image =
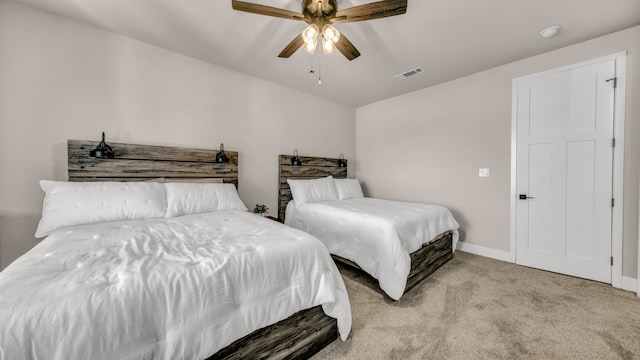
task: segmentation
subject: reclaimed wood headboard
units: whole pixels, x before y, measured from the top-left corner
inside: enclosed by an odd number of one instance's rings
[[[114,159],[93,158],[88,153],[97,146],[100,141],[68,140],[68,175],[69,181],[139,181],[154,178],[222,178],[225,183],[232,183],[238,187],[238,152],[232,151],[224,151],[229,159],[229,163],[213,163],[218,150],[142,145],[108,142],[115,154]]]
[[[301,166],[295,166],[291,165],[291,155],[279,155],[279,185],[278,208],[278,220],[284,222],[286,206],[292,198],[291,191],[286,179],[313,179],[331,175],[336,178],[347,178],[347,166],[343,167],[338,167],[338,158],[308,157],[300,156]]]

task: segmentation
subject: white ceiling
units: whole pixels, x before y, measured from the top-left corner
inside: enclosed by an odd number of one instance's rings
[[[288,59],[277,58],[278,53],[306,26],[304,22],[234,11],[229,0],[14,0],[19,2],[237,71],[356,107],[426,87],[640,24],[640,0],[409,0],[406,14],[382,19],[334,25],[358,48],[362,55],[350,62],[337,52],[325,56],[319,50],[314,56],[301,49]],[[245,0],[251,2],[300,12],[301,0]],[[420,66],[427,72],[402,81],[395,79],[394,75]],[[541,30],[552,25],[561,25],[561,31],[556,37],[545,39],[538,34]],[[339,10],[368,3],[374,0],[338,0]],[[318,85],[318,70],[322,74],[322,84]]]

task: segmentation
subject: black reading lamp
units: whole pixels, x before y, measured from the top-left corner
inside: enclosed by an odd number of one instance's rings
[[[224,146],[222,142],[220,145],[220,151],[216,154],[215,161],[217,163],[229,163],[229,159],[224,150]]]
[[[293,156],[291,159],[291,165],[294,166],[301,166],[302,164],[299,156],[298,155],[298,149],[294,150]]]
[[[346,159],[345,159],[343,154],[340,154],[339,157],[337,164],[337,166],[342,168],[347,167],[347,163]]]
[[[89,155],[92,157],[99,158],[107,158],[111,159],[114,158],[114,152],[112,148],[108,145],[106,144],[105,139],[105,134],[106,133],[102,132],[102,139],[101,141],[95,149],[91,150]]]

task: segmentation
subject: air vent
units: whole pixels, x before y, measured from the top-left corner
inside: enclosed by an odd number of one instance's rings
[[[403,80],[408,78],[419,74],[425,72],[425,70],[419,67],[417,67],[417,68],[409,70],[405,72],[395,75],[395,78],[399,80]]]

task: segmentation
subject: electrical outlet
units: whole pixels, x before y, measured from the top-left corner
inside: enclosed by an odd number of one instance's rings
[[[488,168],[480,168],[479,171],[479,177],[486,177],[490,176],[490,169]]]

